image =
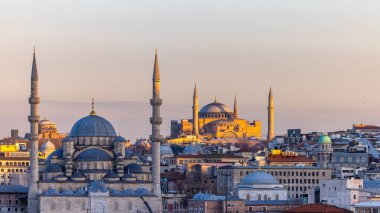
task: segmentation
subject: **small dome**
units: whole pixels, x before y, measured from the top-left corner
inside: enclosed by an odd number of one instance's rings
[[[127,195],[131,195],[135,194],[135,191],[131,189],[124,189],[126,190],[122,190],[121,193]]]
[[[137,178],[130,174],[125,174],[122,178],[122,180],[127,181],[135,181],[136,179]]]
[[[82,152],[77,156],[76,161],[112,161],[112,157],[104,151],[99,149],[94,148],[92,149],[88,149]]]
[[[186,146],[183,152],[183,154],[198,154],[202,152],[202,150],[201,146],[197,143],[191,143],[190,145]]]
[[[55,149],[55,145],[49,140],[47,141],[46,142],[42,144],[41,149],[42,152],[47,151],[54,151]]]
[[[111,123],[104,118],[97,115],[89,115],[77,121],[73,126],[70,132],[70,136],[73,137],[95,137],[99,136],[112,137],[116,137],[117,135]]]
[[[86,178],[83,174],[78,171],[76,171],[71,177],[72,180],[77,181],[82,181],[86,180]]]
[[[45,195],[57,195],[60,193],[58,191],[52,188],[49,188],[45,193]]]
[[[44,119],[40,121],[39,124],[40,125],[56,125],[56,124],[48,120]]]
[[[163,154],[170,155],[174,155],[174,154],[169,144],[162,144],[160,147],[160,153]]]
[[[135,194],[142,195],[146,195],[151,194],[151,192],[145,188],[137,188],[139,189],[135,190]]]
[[[62,193],[64,195],[70,195],[74,194],[72,190],[71,192],[71,190],[67,188],[63,190]]]
[[[119,178],[114,172],[110,171],[109,173],[104,176],[104,179],[107,181],[115,181],[120,180],[120,176]]]
[[[108,191],[108,188],[106,184],[102,181],[92,181],[89,185],[89,191],[92,192],[103,192],[103,193]]]
[[[322,135],[322,137],[321,135],[318,141],[319,144],[324,144],[331,143],[331,138],[330,137],[326,135]]]
[[[67,179],[67,177],[61,174],[57,176],[54,178],[56,181],[66,181]]]
[[[134,163],[130,164],[125,167],[125,172],[128,173],[143,173],[143,169],[142,169],[141,165]]]
[[[127,140],[125,138],[121,136],[118,136],[115,138],[115,142],[124,142]]]
[[[249,174],[241,180],[240,185],[266,184],[279,184],[275,177],[268,173],[260,171],[256,171]]]

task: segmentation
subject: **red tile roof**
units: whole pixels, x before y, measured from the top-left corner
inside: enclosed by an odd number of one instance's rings
[[[179,155],[174,158],[203,158],[207,159],[214,158],[244,158],[244,157],[233,155],[235,154],[203,154],[193,155],[189,154],[185,154],[183,155]]]
[[[336,207],[336,206],[324,204],[323,203],[320,203],[316,204],[311,204],[305,205],[298,207],[292,208],[283,212],[287,213],[347,213],[352,212],[346,209]]]
[[[276,155],[272,155],[268,157],[268,160],[271,162],[312,162],[310,163],[315,162],[315,161],[311,159],[304,156],[286,156]]]

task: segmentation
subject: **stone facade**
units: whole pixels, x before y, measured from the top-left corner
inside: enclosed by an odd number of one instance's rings
[[[332,170],[318,167],[312,167],[294,166],[290,167],[268,166],[257,168],[259,167],[253,166],[235,166],[237,167],[230,166],[226,166],[218,168],[217,176],[218,194],[225,194],[227,190],[232,191],[239,182],[240,184],[240,180],[250,173],[259,170],[267,172],[276,177],[280,184],[284,185],[285,189],[287,189],[289,198],[294,198],[307,197],[307,190],[315,188],[319,186],[320,180],[327,179],[331,179],[332,175]]]

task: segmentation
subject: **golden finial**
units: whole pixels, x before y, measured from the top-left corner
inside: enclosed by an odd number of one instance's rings
[[[92,98],[92,110],[90,114],[91,115],[96,115],[96,113],[94,109],[95,109],[94,104],[94,98]]]

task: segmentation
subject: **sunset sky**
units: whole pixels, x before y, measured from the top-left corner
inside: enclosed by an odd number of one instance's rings
[[[214,97],[232,108],[235,92],[238,96],[240,116],[250,120],[258,119],[263,121],[263,136],[267,132],[266,111],[268,91],[271,83],[275,97],[275,107],[276,133],[282,134],[289,128],[302,128],[303,132],[312,131],[330,131],[350,128],[353,123],[380,124],[380,0],[336,0],[278,0],[214,1],[147,0],[131,1],[122,0],[56,1],[51,0],[41,1],[0,1],[0,137],[9,136],[12,128],[19,129],[23,135],[28,129],[27,117],[29,110],[27,101],[30,91],[30,76],[33,48],[35,44],[39,74],[41,104],[40,115],[56,122],[60,131],[68,133],[75,121],[89,113],[93,96],[96,101],[96,111],[114,124],[115,129],[127,138],[147,137],[150,131],[149,117],[151,112],[149,103],[154,55],[154,49],[158,47],[163,101],[163,133],[168,136],[172,119],[190,118],[193,87],[197,82],[200,106],[213,101]]]

